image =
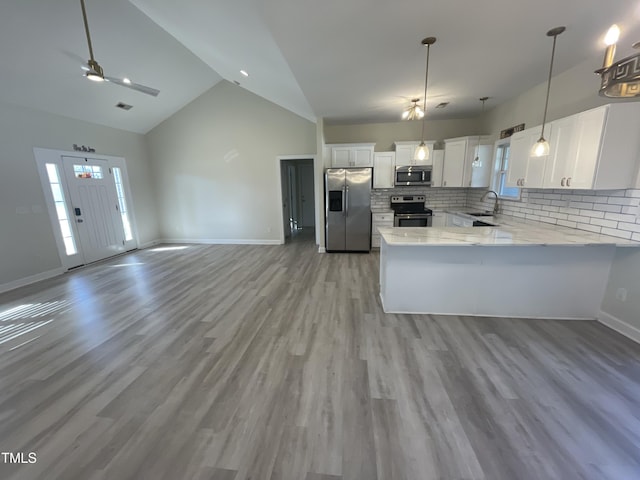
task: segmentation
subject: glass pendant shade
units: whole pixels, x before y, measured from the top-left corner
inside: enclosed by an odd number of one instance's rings
[[[548,155],[550,151],[550,147],[548,141],[542,137],[532,146],[531,152],[531,156],[536,157],[540,157]]]
[[[423,141],[421,143],[416,149],[414,153],[414,160],[424,161],[429,159],[429,150]]]
[[[104,78],[97,74],[92,72],[88,72],[86,75],[86,78],[92,81],[97,82],[103,82],[104,80]]]

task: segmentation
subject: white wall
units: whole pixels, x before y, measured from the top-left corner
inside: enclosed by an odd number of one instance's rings
[[[603,320],[607,321],[614,320],[610,324],[614,327],[633,337],[640,342],[640,248],[618,248],[616,253],[610,273],[609,279],[601,309],[605,314]],[[620,288],[626,291],[626,298],[618,296]]]
[[[155,201],[149,174],[150,166],[146,152],[144,136],[37,111],[0,103],[0,290],[5,286],[57,269],[61,266],[36,166],[33,148],[38,147],[70,151],[73,144],[82,144],[94,147],[97,153],[126,157],[129,175],[140,242],[145,243],[158,238]]]
[[[266,100],[224,80],[147,134],[150,157],[152,158],[159,209],[161,237],[173,241],[279,243],[282,215],[279,200],[279,172],[278,155],[314,154],[316,150],[316,128],[314,124]]]

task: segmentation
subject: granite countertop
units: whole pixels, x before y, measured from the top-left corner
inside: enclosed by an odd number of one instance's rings
[[[558,226],[524,221],[500,215],[490,217],[478,217],[479,220],[499,224],[494,227],[412,227],[405,228],[391,227],[379,227],[381,236],[389,246],[497,246],[569,245],[578,246],[583,245],[615,245],[621,247],[640,247],[640,242]],[[463,213],[457,211],[449,213]]]

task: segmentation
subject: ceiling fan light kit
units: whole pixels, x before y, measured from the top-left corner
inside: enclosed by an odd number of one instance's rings
[[[405,120],[409,120],[420,119],[424,116],[424,112],[418,104],[420,99],[416,98],[411,99],[412,105],[403,111],[402,118]]]
[[[550,151],[550,146],[548,141],[544,137],[544,131],[548,109],[549,97],[552,75],[555,52],[557,37],[567,29],[563,26],[559,26],[548,31],[546,35],[553,38],[553,44],[548,79],[546,97],[543,118],[541,135],[538,141],[533,146],[531,150],[531,156],[536,157],[540,157],[548,155]]]
[[[599,95],[612,98],[630,98],[640,96],[640,52],[634,54],[615,62],[614,61],[616,46],[620,34],[620,30],[618,26],[614,24],[610,28],[605,36],[604,42],[606,46],[605,55],[602,68],[595,71],[601,78],[601,85],[599,91]],[[633,45],[633,49],[640,49],[640,41]]]
[[[94,56],[91,38],[87,18],[85,2],[84,0],[80,0],[86,37],[90,56],[86,66],[82,66],[85,71],[85,77],[90,80],[96,82],[109,82],[135,90],[155,97],[159,94],[159,90],[139,84],[133,83],[130,79],[126,78],[121,79],[113,77],[104,76],[104,70],[95,59]]]
[[[420,42],[427,47],[425,79],[422,122],[422,129],[421,142],[414,152],[414,159],[421,161],[429,159],[429,151],[424,141],[426,114],[426,105],[428,80],[430,48],[436,41],[436,37],[427,37]]]

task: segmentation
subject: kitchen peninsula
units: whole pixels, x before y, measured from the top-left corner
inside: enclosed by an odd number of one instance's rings
[[[548,318],[592,319],[597,317],[607,282],[612,260],[617,247],[640,247],[639,242],[557,226],[549,226],[501,217],[494,220],[499,226],[481,227],[380,228],[381,242],[380,265],[380,295],[385,312]]]

